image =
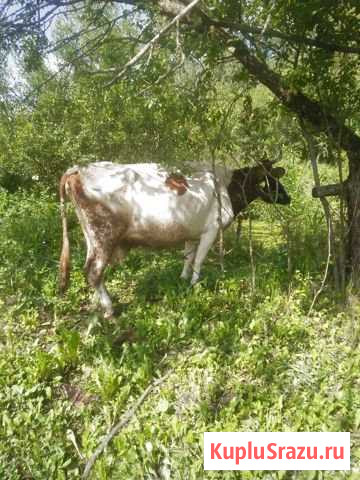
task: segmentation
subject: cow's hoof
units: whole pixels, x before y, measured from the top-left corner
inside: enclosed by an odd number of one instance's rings
[[[111,311],[108,311],[104,312],[104,319],[108,320],[113,318],[114,317],[114,313],[112,309]]]

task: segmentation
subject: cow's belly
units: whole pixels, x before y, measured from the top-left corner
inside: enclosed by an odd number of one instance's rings
[[[197,235],[190,231],[190,229],[181,224],[176,222],[163,224],[156,222],[148,223],[141,225],[134,225],[130,226],[120,241],[128,247],[144,247],[161,248],[174,247],[180,245],[189,240],[197,240],[200,236],[200,234]]]
[[[186,241],[201,239],[200,238],[207,226],[207,218],[203,216],[190,215],[189,212],[181,212],[177,214],[175,212],[171,212],[154,215],[154,212],[146,212],[145,209],[139,215],[135,213],[132,217],[124,236],[124,240],[130,245],[137,246],[146,246],[159,248],[164,247],[170,247],[182,244]]]
[[[203,202],[191,195],[183,196],[187,198],[180,198],[172,192],[168,192],[155,195],[147,195],[143,194],[127,199],[129,208],[131,212],[128,228],[124,236],[124,240],[131,246],[160,247],[169,247],[178,245],[190,240],[198,240],[207,227],[209,222],[209,216],[213,207],[209,202]]]
[[[199,202],[196,198],[192,198],[190,202],[183,202],[178,200],[175,204],[169,204],[165,194],[162,198],[158,196],[154,198],[149,198],[137,205],[137,202],[133,200],[132,205],[132,212],[127,230],[124,235],[123,240],[129,247],[143,247],[162,248],[171,247],[183,244],[186,241],[199,241],[202,235],[210,230],[218,229],[218,207],[216,202]],[[232,211],[225,209],[223,204],[223,214],[222,218],[224,229],[230,224],[233,217]]]

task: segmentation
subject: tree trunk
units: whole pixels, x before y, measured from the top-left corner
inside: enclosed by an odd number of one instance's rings
[[[359,152],[348,154],[349,162],[349,176],[346,183],[346,195],[348,215],[348,268],[352,282],[355,287],[360,287],[360,150]]]
[[[299,90],[291,88],[280,74],[270,69],[266,63],[257,59],[243,41],[236,40],[237,47],[234,52],[234,56],[247,70],[251,74],[261,83],[267,87],[280,101],[286,107],[298,115],[300,119],[310,123],[316,132],[325,132],[328,136],[330,135],[338,140],[340,148],[344,149],[347,153],[360,151],[360,137],[350,128],[332,114],[326,107],[319,102],[310,98]],[[359,155],[354,161],[360,161]]]

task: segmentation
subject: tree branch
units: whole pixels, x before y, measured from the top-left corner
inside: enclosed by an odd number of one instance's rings
[[[316,131],[323,131],[339,139],[339,145],[346,151],[348,155],[353,156],[357,160],[360,149],[360,137],[350,128],[343,123],[339,121],[317,101],[311,99],[300,91],[290,87],[281,75],[270,69],[266,63],[258,59],[250,50],[246,43],[237,37],[236,41],[231,34],[224,30],[222,22],[218,22],[212,19],[204,12],[200,10],[202,27],[205,31],[215,27],[216,30],[219,35],[219,40],[225,41],[229,45],[235,45],[234,56],[245,68],[252,75],[261,83],[270,89],[275,96],[280,100],[282,104],[298,115],[301,118],[309,122]],[[159,0],[155,3],[160,4],[162,0]]]
[[[211,21],[212,25],[224,28],[230,28],[233,30],[239,31],[242,33],[251,33],[260,35],[265,38],[278,38],[289,42],[306,45],[324,50],[330,52],[340,52],[350,54],[360,54],[360,47],[357,47],[345,45],[341,45],[334,43],[329,43],[317,38],[313,39],[304,36],[284,33],[277,30],[267,28],[264,32],[263,29],[251,26],[244,23],[236,24],[225,22]],[[236,46],[236,40],[234,40],[234,46]]]
[[[317,299],[325,286],[331,255],[335,256],[335,236],[329,201],[324,196],[320,196],[320,201],[322,205],[328,229],[328,254],[326,267],[321,285],[314,297],[308,312],[309,317]],[[320,176],[318,168],[318,160],[320,153],[316,154],[316,146],[313,135],[311,133],[307,128],[304,121],[300,119],[300,125],[307,145],[313,173],[315,188],[321,188],[320,180]],[[339,274],[336,259],[335,257],[334,270],[335,285],[339,288]],[[340,186],[341,190],[343,190],[341,184]]]
[[[200,0],[194,0],[187,6],[177,15],[156,35],[132,58],[112,80],[106,84],[107,87],[111,86],[118,81],[126,72],[130,68],[134,65],[145,55],[148,50],[154,46],[156,42],[184,17],[198,4]]]
[[[322,198],[328,196],[341,196],[343,193],[344,188],[343,185],[339,184],[331,184],[327,185],[316,185],[312,190],[312,196],[315,198]]]
[[[287,107],[312,125],[315,130],[320,131],[325,131],[329,130],[333,136],[340,139],[340,147],[349,152],[360,152],[360,137],[351,129],[339,121],[318,102],[311,99],[300,91],[291,88],[280,75],[269,68],[267,64],[257,59],[250,51],[246,44],[238,39],[234,53],[234,57],[238,59],[242,64],[256,79],[269,88],[276,97]]]

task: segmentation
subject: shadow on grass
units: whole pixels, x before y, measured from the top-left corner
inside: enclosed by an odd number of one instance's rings
[[[203,281],[193,289],[188,283],[179,278],[182,266],[181,252],[152,255],[147,253],[145,258],[133,257],[123,269],[120,283],[133,282],[133,299],[125,304],[120,302],[112,295],[115,307],[115,319],[111,321],[101,319],[92,331],[95,337],[91,347],[87,352],[88,362],[96,361],[97,354],[105,355],[115,362],[123,357],[125,351],[135,365],[145,365],[148,370],[155,373],[159,362],[166,354],[183,351],[194,345],[200,348],[210,348],[221,357],[234,357],[257,337],[257,342],[251,347],[255,362],[253,371],[267,383],[271,383],[286,370],[287,364],[280,358],[275,358],[272,349],[277,345],[287,346],[294,354],[305,347],[309,341],[305,326],[297,325],[288,328],[286,324],[286,312],[281,305],[278,310],[271,308],[271,300],[265,298],[272,289],[286,300],[288,292],[288,281],[283,254],[275,248],[257,249],[257,284],[255,294],[251,289],[250,281],[251,269],[245,250],[240,248],[225,258],[226,273],[222,275],[218,268],[216,255],[211,255],[203,270]],[[108,275],[117,275],[116,270],[112,270]],[[277,322],[276,315],[282,318]]]

